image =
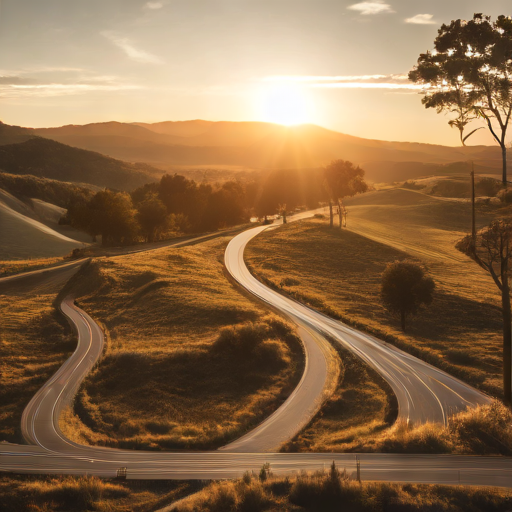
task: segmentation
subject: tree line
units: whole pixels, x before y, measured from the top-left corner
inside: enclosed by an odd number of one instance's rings
[[[101,236],[103,245],[127,244],[139,240],[150,242],[168,237],[173,233],[194,233],[224,228],[248,222],[253,215],[260,218],[281,213],[291,212],[298,208],[315,208],[322,204],[330,204],[332,227],[335,208],[343,210],[342,199],[369,189],[364,179],[364,170],[348,161],[336,160],[323,168],[304,170],[278,170],[264,171],[255,179],[246,183],[231,181],[215,185],[195,182],[177,174],[163,176],[159,182],[146,184],[129,194],[108,189],[98,192],[90,198],[79,198],[68,205],[67,215],[62,221],[86,232],[94,237]]]

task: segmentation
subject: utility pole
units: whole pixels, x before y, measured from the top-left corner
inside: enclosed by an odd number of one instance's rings
[[[474,168],[474,164],[472,161],[472,170],[470,174],[471,176],[471,191],[472,213],[472,240],[475,247],[476,244],[476,225],[475,202],[475,185]]]

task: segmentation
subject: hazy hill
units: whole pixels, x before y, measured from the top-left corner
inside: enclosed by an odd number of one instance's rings
[[[290,168],[308,168],[317,167],[337,158],[347,159],[366,167],[369,178],[375,181],[392,181],[411,178],[429,173],[434,163],[438,165],[471,160],[491,172],[499,173],[501,153],[497,147],[477,146],[463,148],[417,143],[380,141],[351,136],[313,125],[286,126],[259,122],[215,122],[196,120],[173,122],[128,124],[115,122],[90,124],[84,126],[72,125],[55,128],[31,130],[33,134],[50,138],[69,145],[95,151],[126,161],[138,161],[169,168],[173,166],[238,166],[253,169]]]
[[[20,175],[30,174],[34,176],[95,185],[101,187],[107,187],[120,190],[131,190],[146,183],[157,180],[161,173],[155,169],[143,164],[132,164],[116,160],[97,153],[65,145],[54,141],[39,137],[35,137],[20,143],[14,144],[0,145],[0,170],[13,174]]]
[[[8,144],[12,144],[24,142],[34,137],[34,135],[31,129],[23,128],[15,126],[6,125],[0,121],[0,145]]]

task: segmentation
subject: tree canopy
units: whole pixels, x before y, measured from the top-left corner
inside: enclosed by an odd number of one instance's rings
[[[368,190],[368,186],[364,179],[365,171],[351,162],[342,160],[334,160],[324,168],[324,176],[330,199],[335,200],[353,196],[359,193],[363,193]]]
[[[503,183],[506,184],[506,134],[512,111],[512,18],[501,15],[493,22],[489,16],[478,13],[469,22],[459,19],[442,25],[434,42],[434,51],[421,54],[415,67],[409,74],[409,79],[416,83],[424,85],[422,102],[426,108],[434,108],[439,112],[451,112],[454,116],[448,123],[459,130],[462,145],[478,128],[465,135],[466,126],[475,119],[483,119],[495,140],[502,148],[503,170]]]
[[[402,328],[405,332],[407,316],[408,317],[416,314],[421,306],[428,305],[432,302],[435,283],[433,279],[425,273],[424,269],[419,264],[409,261],[396,261],[387,265],[382,277],[381,297],[385,308],[393,314],[397,314],[400,318]]]

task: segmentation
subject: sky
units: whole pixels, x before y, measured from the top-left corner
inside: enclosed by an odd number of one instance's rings
[[[111,121],[130,122],[152,122],[196,119],[317,124],[336,131],[367,138],[458,145],[458,132],[447,125],[448,117],[422,107],[420,94],[405,77],[421,53],[431,49],[439,27],[455,18],[470,19],[475,11],[491,15],[512,15],[512,4],[505,0],[362,0],[93,0],[0,0],[0,120],[11,125],[43,127]],[[486,129],[478,131],[472,143],[493,143]]]

